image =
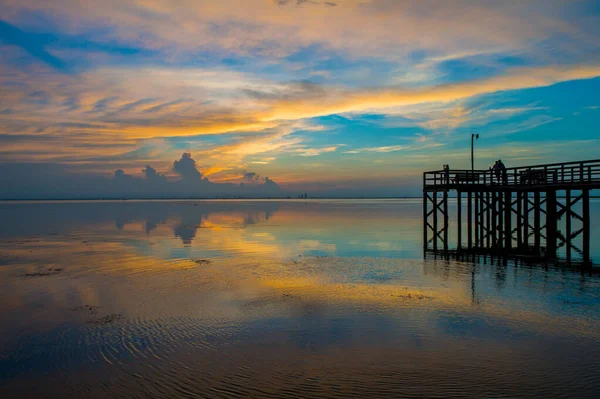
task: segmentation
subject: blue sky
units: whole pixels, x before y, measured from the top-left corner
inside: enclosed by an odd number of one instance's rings
[[[190,152],[203,176],[216,183],[241,183],[251,172],[276,181],[283,189],[325,195],[410,195],[417,191],[421,172],[447,163],[456,168],[469,166],[470,132],[481,133],[476,150],[476,167],[485,168],[501,157],[508,166],[597,158],[600,79],[600,12],[597,1],[459,2],[368,0],[307,1],[241,0],[189,1],[143,0],[84,3],[72,0],[50,1],[2,0],[0,10],[0,167],[14,192],[5,194],[18,194],[20,183],[36,184],[37,169],[53,170],[62,179],[75,175],[111,178],[117,168],[140,179],[147,164],[172,181],[182,178],[173,169],[173,161]],[[7,174],[21,164],[28,173]]]

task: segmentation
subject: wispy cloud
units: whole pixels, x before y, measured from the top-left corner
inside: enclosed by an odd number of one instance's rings
[[[257,164],[266,165],[270,163],[276,159],[275,157],[268,157],[264,158],[257,160],[250,161],[251,164]]]
[[[93,31],[98,35],[96,27],[111,28],[101,31],[105,40],[113,39],[175,54],[203,49],[263,56],[282,56],[313,43],[326,43],[327,47],[363,55],[389,57],[404,57],[416,47],[439,52],[436,57],[442,61],[450,54],[473,54],[494,48],[507,49],[520,49],[537,40],[543,40],[557,31],[583,40],[593,38],[593,21],[577,19],[579,13],[584,13],[586,8],[565,0],[557,0],[549,4],[543,1],[520,3],[476,3],[461,0],[450,3],[424,1],[394,2],[379,0],[346,0],[331,2],[310,1],[291,1],[284,5],[272,0],[243,1],[237,0],[223,0],[211,2],[181,1],[175,9],[168,0],[145,1],[135,0],[125,7],[115,0],[85,4],[75,0],[42,3],[34,0],[4,1],[0,11],[13,23],[22,22],[22,8],[44,12],[67,31],[83,34]]]
[[[394,146],[386,146],[372,147],[360,148],[346,151],[343,153],[350,154],[355,154],[369,152],[382,153],[386,153],[400,151],[405,150],[411,148],[406,145],[396,145]]]
[[[311,157],[320,155],[326,153],[334,152],[340,147],[344,145],[335,145],[337,146],[332,146],[320,148],[304,148],[293,151],[295,152],[301,156],[307,157]]]
[[[44,74],[35,77],[25,74],[11,76],[11,82],[19,82],[20,91],[8,92],[1,107],[12,109],[10,114],[0,115],[0,134],[10,135],[14,132],[33,134],[43,128],[47,137],[55,137],[56,146],[40,148],[36,155],[23,151],[23,147],[33,148],[32,143],[25,140],[3,150],[5,159],[41,158],[68,159],[68,154],[85,154],[81,146],[88,144],[87,152],[118,154],[117,147],[109,151],[91,145],[97,143],[120,143],[123,150],[137,141],[161,137],[169,137],[243,133],[232,141],[210,149],[200,149],[201,153],[222,165],[241,166],[247,157],[301,149],[304,155],[312,156],[335,150],[331,147],[320,148],[298,147],[304,140],[299,136],[292,136],[293,132],[304,130],[318,132],[324,127],[307,125],[303,120],[330,114],[377,111],[385,114],[397,106],[414,106],[450,102],[494,91],[549,85],[560,81],[600,75],[600,67],[520,68],[507,71],[504,75],[478,81],[416,89],[395,88],[364,90],[343,90],[321,86],[317,91],[311,85],[304,91],[295,86],[296,93],[288,99],[285,94],[288,84],[267,83],[273,87],[279,87],[280,94],[275,97],[249,99],[236,95],[249,86],[264,90],[259,78],[228,71],[183,72],[177,76],[177,84],[171,83],[175,76],[171,71],[153,70],[102,70],[82,75],[75,79],[65,76],[56,76],[47,81]],[[482,112],[457,108],[429,120],[416,121],[423,127],[435,128],[458,125],[479,118],[483,121],[531,111],[535,106]],[[384,145],[371,150],[363,149],[348,151],[368,152],[401,151],[404,146]],[[44,103],[31,104],[28,99],[32,92],[45,92],[47,97]],[[78,107],[66,111],[63,104],[68,100],[76,102]],[[213,101],[203,102],[204,95],[215,96]],[[552,117],[537,122],[549,123]],[[170,92],[178,96],[174,99],[169,98]],[[173,155],[165,151],[165,157]],[[411,115],[418,119],[418,113]],[[229,79],[228,83],[218,82]]]

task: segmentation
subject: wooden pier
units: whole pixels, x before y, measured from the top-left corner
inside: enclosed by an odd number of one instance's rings
[[[547,259],[556,258],[558,251],[564,251],[567,262],[575,255],[586,263],[590,263],[590,190],[600,189],[600,160],[581,161],[508,168],[498,176],[494,170],[452,170],[448,169],[426,172],[423,176],[423,239],[425,251],[457,251],[511,255],[529,256]],[[449,248],[449,201],[456,201],[456,248]]]

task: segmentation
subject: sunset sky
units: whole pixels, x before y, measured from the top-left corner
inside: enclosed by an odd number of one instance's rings
[[[468,168],[471,132],[481,134],[476,144],[476,168],[486,168],[499,158],[508,166],[600,158],[600,1],[412,1],[390,0],[100,0],[0,0],[0,184],[0,198],[19,197],[25,188],[52,181],[112,179],[116,169],[141,180],[146,164],[165,175],[169,182],[185,177],[174,168],[174,162],[189,152],[202,176],[214,183],[264,183],[267,176],[288,193],[307,192],[317,195],[410,195],[418,192],[422,171],[448,164],[455,168]],[[65,195],[79,189],[73,185]]]

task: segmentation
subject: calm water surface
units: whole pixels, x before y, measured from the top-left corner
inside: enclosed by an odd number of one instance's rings
[[[157,201],[0,203],[0,398],[39,397],[276,397],[595,397],[600,389],[600,269],[551,265],[529,265],[491,260],[462,262],[423,258],[420,200],[330,201]],[[592,260],[600,259],[600,230],[592,227]],[[593,202],[593,217],[600,225],[600,203]]]

